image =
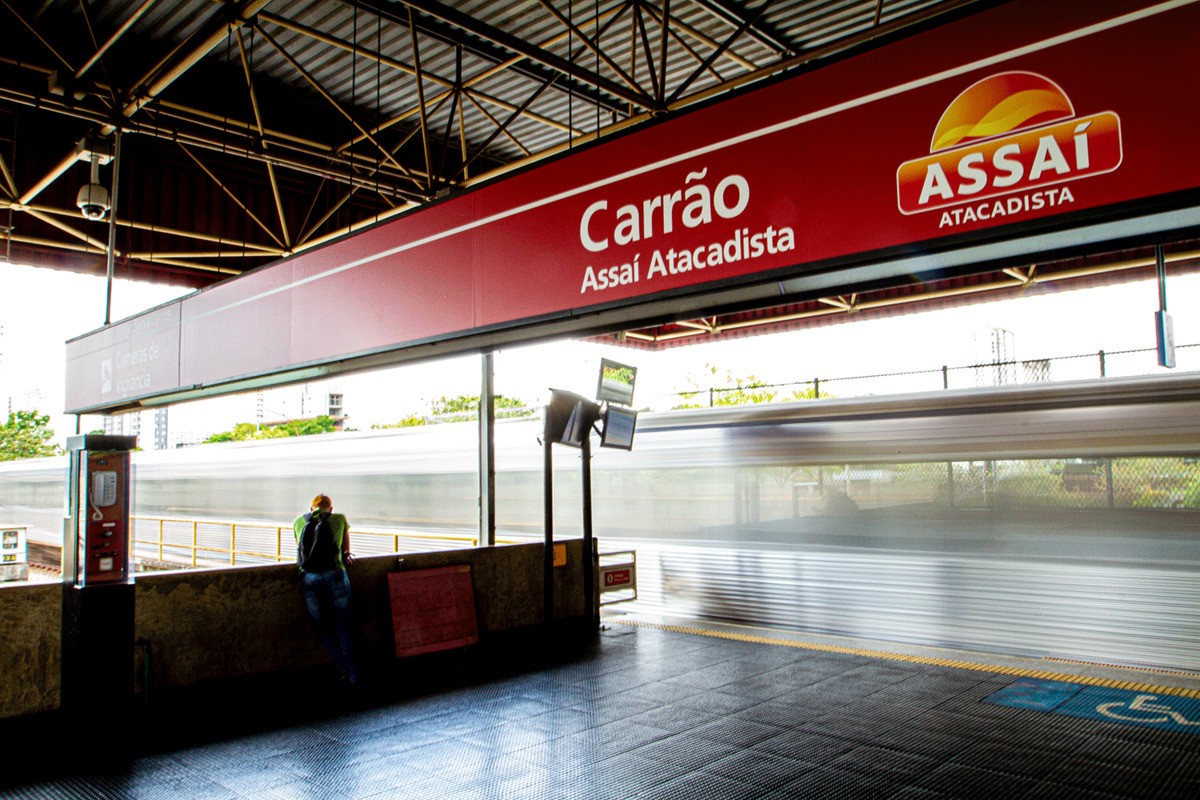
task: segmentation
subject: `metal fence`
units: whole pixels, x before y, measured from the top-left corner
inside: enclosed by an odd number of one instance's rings
[[[956,366],[944,365],[937,368],[867,375],[823,378],[819,377],[787,382],[704,387],[650,398],[650,406],[655,410],[827,398],[843,398],[1032,383],[1058,382],[1107,377],[1124,377],[1153,374],[1164,369],[1157,364],[1157,352],[1155,347],[1018,360],[1005,360]],[[1200,344],[1176,345],[1176,370],[1200,370]]]
[[[144,516],[132,516],[135,554],[140,561],[150,561],[165,566],[209,567],[227,565],[275,563],[296,560],[293,526],[240,521]],[[352,550],[359,555],[405,553],[478,546],[478,536],[434,533],[422,531],[376,531],[355,529],[351,531]]]
[[[791,471],[793,516],[811,513],[924,504],[959,509],[1200,509],[1200,458],[1153,457],[1149,458],[1022,460],[796,467]]]

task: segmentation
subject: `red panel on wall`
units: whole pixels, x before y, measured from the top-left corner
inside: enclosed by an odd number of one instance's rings
[[[479,641],[470,566],[464,565],[393,573],[388,576],[394,630],[396,657],[401,658],[465,646]]]

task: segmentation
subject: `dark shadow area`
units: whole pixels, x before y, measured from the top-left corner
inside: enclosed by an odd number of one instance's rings
[[[116,702],[102,720],[60,711],[0,721],[0,740],[9,766],[0,773],[0,789],[52,779],[100,773],[119,773],[131,769],[136,761],[176,751],[308,725],[319,725],[374,709],[397,707],[400,715],[406,703],[581,662],[600,656],[597,632],[584,626],[566,625],[550,631],[536,630],[505,634],[471,647],[396,660],[364,674],[362,681],[353,687],[339,680],[332,665],[207,683],[183,690],[157,690],[152,697],[127,699],[123,708]]]
[[[52,718],[6,724],[0,733],[13,748],[0,796],[13,800],[56,798],[255,798],[436,798],[440,800],[660,800],[666,798],[745,800],[900,798],[1193,798],[1200,795],[1200,735],[997,705],[984,701],[1014,681],[1011,674],[754,641],[616,624],[581,637],[561,632],[400,663],[354,694],[332,692],[327,672],[295,673],[163,697],[86,741],[85,727]]]

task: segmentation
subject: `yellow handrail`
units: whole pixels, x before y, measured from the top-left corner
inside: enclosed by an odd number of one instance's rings
[[[200,566],[200,553],[227,556],[229,565],[237,565],[238,558],[274,561],[278,563],[292,560],[294,554],[284,548],[284,530],[291,532],[292,526],[230,520],[135,515],[130,518],[134,525],[133,544],[155,548],[159,562],[166,562],[168,553],[179,550],[190,551],[190,563],[192,567]],[[422,541],[457,542],[472,547],[478,546],[479,539],[477,535],[439,533],[416,531],[382,531],[353,528],[353,539],[357,541],[379,539],[391,546],[390,552],[401,553],[401,540]],[[275,535],[275,553],[266,553],[253,549],[238,549],[238,536],[240,531],[243,541],[251,540],[255,531],[273,531]],[[205,545],[200,544],[200,529],[202,525],[216,529],[212,535],[221,538],[221,528],[227,529],[228,547]],[[167,528],[171,524],[191,527],[191,543],[168,541]],[[137,522],[155,523],[157,534],[153,539],[137,538]],[[497,539],[498,544],[513,543],[517,540]]]

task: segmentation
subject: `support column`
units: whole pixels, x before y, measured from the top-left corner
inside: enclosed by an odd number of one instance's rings
[[[62,620],[61,703],[64,712],[84,722],[114,721],[128,714],[134,691],[135,588],[132,571],[132,532],[130,526],[131,473],[130,452],[136,445],[136,436],[89,435],[68,437],[67,447],[70,453],[68,516],[64,523]]]
[[[553,562],[553,548],[554,544],[553,527],[553,472],[552,443],[547,436],[543,442],[544,454],[543,470],[544,474],[544,542],[543,565],[544,591],[544,622],[549,626],[554,620]]]
[[[581,444],[581,497],[582,501],[583,549],[582,559],[584,602],[584,615],[598,625],[598,608],[595,595],[595,551],[593,535],[591,473],[590,435],[585,436]]]
[[[479,439],[480,443],[479,466],[480,487],[479,498],[480,503],[479,542],[480,546],[495,546],[495,424],[494,381],[494,354],[489,352],[482,355],[481,364],[482,368],[479,419]]]

